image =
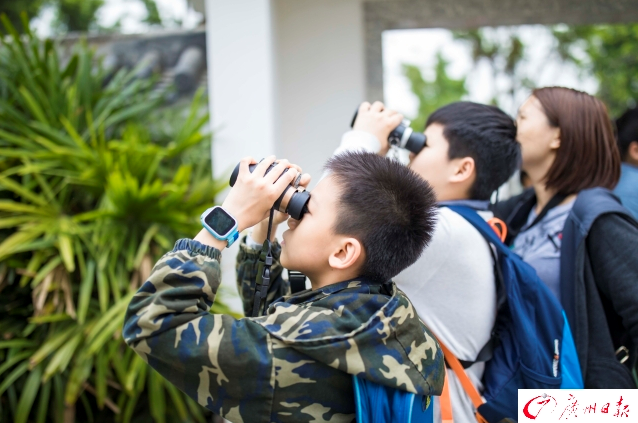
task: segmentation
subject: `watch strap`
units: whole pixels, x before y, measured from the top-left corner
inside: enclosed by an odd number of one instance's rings
[[[238,239],[239,235],[239,232],[236,227],[228,236],[227,239],[227,247],[229,247]]]

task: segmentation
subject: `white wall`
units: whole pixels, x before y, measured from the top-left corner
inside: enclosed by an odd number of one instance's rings
[[[260,158],[272,153],[301,165],[317,182],[323,164],[337,147],[342,133],[346,131],[357,105],[364,100],[365,80],[362,0],[206,0],[209,96],[212,126],[215,131],[212,149],[214,174],[217,178],[225,174],[244,156]],[[234,263],[237,247],[233,246],[222,259],[223,285],[234,291]],[[237,310],[242,306],[236,301],[231,304]]]
[[[319,179],[321,166],[337,146],[342,133],[347,130],[352,116],[358,104],[365,99],[365,89],[363,8],[360,0],[273,0],[273,24],[275,40],[275,63],[277,107],[275,128],[277,153],[300,165],[313,176],[314,182]]]
[[[252,156],[258,159],[275,151],[274,124],[274,97],[271,10],[269,1],[261,0],[208,0],[206,4],[209,96],[209,101],[214,139],[212,149],[214,174],[218,177],[225,174],[244,156]]]

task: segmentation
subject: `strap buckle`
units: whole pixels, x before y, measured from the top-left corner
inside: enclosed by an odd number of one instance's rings
[[[623,364],[628,360],[630,356],[628,348],[625,346],[620,346],[616,351],[615,353],[616,357],[621,364]],[[625,355],[620,357],[622,358],[618,358],[619,354],[623,354]]]

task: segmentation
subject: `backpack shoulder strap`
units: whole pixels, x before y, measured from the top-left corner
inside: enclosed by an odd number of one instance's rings
[[[476,409],[485,402],[484,401],[472,382],[467,375],[463,367],[456,356],[450,352],[450,351],[439,339],[439,343],[444,354],[445,361],[446,361],[459,380],[465,392],[467,393]]]
[[[461,206],[451,205],[446,207],[460,215],[471,224],[472,224],[477,231],[491,244],[496,248],[498,253],[508,256],[510,252],[509,248],[503,243],[500,237],[490,225],[474,210],[466,206]]]
[[[467,375],[461,364],[454,354],[439,340],[437,339],[442,350],[443,351],[445,360],[459,380],[464,390],[471,400],[475,409],[475,416],[478,423],[489,423],[485,419],[479,412],[479,407],[485,402]],[[453,423],[452,418],[452,411],[449,393],[449,385],[447,379],[447,371],[443,394],[440,400],[441,402],[441,411],[443,423]],[[445,407],[450,407],[448,412]],[[447,406],[443,405],[446,400]],[[448,397],[445,399],[443,397],[444,395]],[[446,422],[446,417],[448,417],[448,422]]]
[[[489,248],[494,264],[494,275],[496,284],[497,302],[497,317],[503,310],[507,301],[507,296],[505,282],[500,266],[497,252],[508,256],[511,250],[503,243],[504,239],[507,235],[507,226],[501,219],[494,218],[487,222],[473,209],[467,206],[449,205],[448,208],[460,215],[476,228],[488,243],[494,247]],[[457,360],[465,370],[477,362],[485,362],[491,359],[498,340],[496,332],[492,329],[492,335],[490,339],[479,352],[476,358],[470,361]]]

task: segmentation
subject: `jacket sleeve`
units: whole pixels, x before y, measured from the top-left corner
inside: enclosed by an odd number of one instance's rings
[[[250,317],[252,314],[255,288],[258,271],[258,261],[261,250],[250,248],[246,243],[246,237],[244,237],[241,242],[236,261],[236,266],[237,288],[242,301],[245,316]],[[283,268],[280,263],[281,247],[276,240],[272,245],[273,263],[271,270],[271,280],[266,300],[266,308],[276,300],[291,293],[289,281],[283,278]]]
[[[586,241],[587,247],[595,281],[600,290],[610,302],[616,314],[621,318],[624,329],[629,333],[634,345],[638,345],[638,283],[638,262],[636,256],[638,249],[638,227],[616,213],[600,216],[593,224]]]
[[[372,134],[364,131],[356,130],[352,130],[343,134],[340,145],[332,155],[337,155],[345,152],[358,151],[370,152],[375,153],[379,153],[381,149],[381,142]]]
[[[177,242],[174,249],[162,257],[153,269],[148,279],[134,296],[129,305],[126,313],[123,334],[126,343],[161,375],[203,406],[233,421],[238,421],[252,415],[268,415],[274,387],[271,355],[268,351],[269,335],[261,326],[249,319],[238,320],[226,315],[210,314],[209,310],[213,303],[220,283],[220,251],[192,240],[182,239]]]

